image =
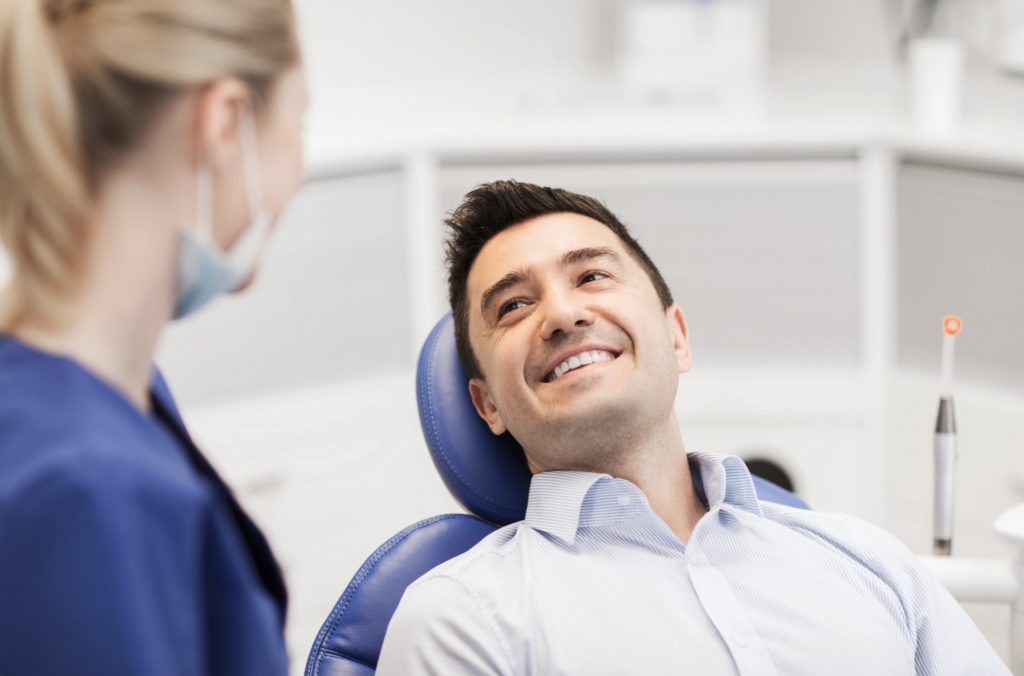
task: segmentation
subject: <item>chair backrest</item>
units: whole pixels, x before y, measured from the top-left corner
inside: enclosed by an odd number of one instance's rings
[[[402,531],[378,548],[365,562],[336,603],[313,644],[306,666],[305,676],[362,676],[374,673],[387,626],[407,585],[439,564],[462,553],[500,526],[524,519],[531,475],[520,447],[508,434],[496,438],[476,413],[468,396],[466,376],[458,358],[450,312],[439,321],[425,342],[419,358],[416,377],[417,397],[421,426],[433,461],[450,492],[473,515],[451,514],[426,519]],[[755,488],[761,500],[805,508],[806,504],[795,495],[767,481],[754,476]]]
[[[305,672],[306,676],[371,676],[375,671],[387,626],[407,586],[434,567],[466,551],[497,528],[476,517],[462,514],[448,514],[425,519],[405,529],[385,542],[366,560],[342,594],[318,633],[308,658]]]

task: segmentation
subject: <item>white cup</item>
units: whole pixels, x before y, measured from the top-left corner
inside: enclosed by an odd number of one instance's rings
[[[910,90],[913,119],[918,127],[927,133],[942,134],[951,132],[959,125],[962,109],[962,93],[965,57],[963,46],[955,40],[946,38],[923,38],[914,41],[910,47]]]
[[[1016,75],[1024,75],[1024,0],[1000,0],[997,17],[1000,28],[999,43],[999,59],[1001,67],[1007,72]]]

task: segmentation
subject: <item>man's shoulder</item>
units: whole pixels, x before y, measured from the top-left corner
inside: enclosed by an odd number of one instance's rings
[[[817,511],[762,501],[760,505],[765,518],[796,530],[809,531],[830,538],[853,539],[862,544],[909,554],[909,550],[894,536],[881,527],[866,520],[846,513],[825,511]]]
[[[510,674],[508,646],[496,620],[511,611],[510,598],[522,598],[522,575],[516,576],[515,571],[520,568],[517,553],[523,523],[519,522],[490,533],[469,550],[433,568],[408,586],[389,622],[377,667],[377,674],[453,673]]]
[[[914,584],[921,573],[920,565],[912,551],[898,538],[883,528],[862,518],[840,512],[815,511],[761,502],[762,512],[765,518],[812,539],[850,559],[883,579],[891,586],[903,588]]]
[[[467,551],[440,564],[418,578],[407,587],[390,622],[382,654],[388,653],[388,662],[406,659],[405,648],[400,646],[432,644],[446,634],[446,627],[460,627],[459,634],[465,636],[468,627],[481,627],[484,634],[492,633],[494,618],[511,612],[510,599],[521,598],[525,583],[519,552],[520,539],[529,528],[521,521],[499,529],[489,534]],[[383,673],[399,673],[388,668]]]
[[[523,528],[527,528],[523,522],[517,522],[503,527],[487,535],[467,551],[439,564],[418,578],[407,587],[407,592],[436,579],[447,579],[460,582],[464,585],[487,585],[494,577],[495,568],[504,567],[509,558],[514,556],[517,551]]]

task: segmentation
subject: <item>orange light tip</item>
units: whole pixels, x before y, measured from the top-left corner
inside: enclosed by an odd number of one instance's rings
[[[962,331],[963,323],[960,317],[951,314],[944,317],[942,324],[945,335],[951,337],[955,337]]]

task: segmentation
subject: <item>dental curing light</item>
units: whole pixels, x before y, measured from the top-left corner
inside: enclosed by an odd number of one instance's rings
[[[957,449],[956,426],[954,413],[952,387],[954,350],[955,340],[963,325],[962,320],[954,315],[948,315],[941,321],[944,335],[942,357],[942,381],[938,414],[935,429],[934,449],[935,467],[934,500],[934,554],[946,556],[952,554],[952,537],[954,514],[954,484]]]

